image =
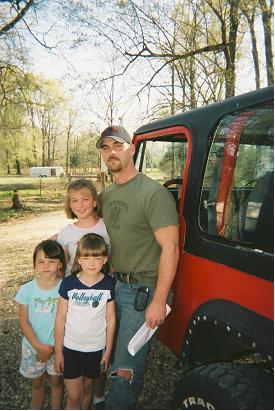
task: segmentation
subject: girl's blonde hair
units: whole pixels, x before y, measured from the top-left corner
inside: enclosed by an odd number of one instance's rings
[[[81,189],[86,188],[90,191],[93,198],[97,205],[96,206],[93,211],[93,216],[97,218],[99,218],[101,215],[99,207],[99,201],[97,191],[95,187],[91,181],[83,178],[82,179],[78,179],[70,183],[67,190],[67,195],[65,203],[65,209],[66,215],[68,219],[77,219],[77,217],[73,212],[70,207],[70,195],[72,191],[80,190]]]
[[[88,233],[83,236],[80,240],[78,244],[74,261],[71,272],[75,275],[81,271],[83,271],[78,261],[80,257],[96,256],[96,257],[100,256],[104,256],[108,257],[108,247],[103,237],[97,234],[93,233]],[[104,264],[102,272],[106,274],[110,272],[110,267],[108,261]]]

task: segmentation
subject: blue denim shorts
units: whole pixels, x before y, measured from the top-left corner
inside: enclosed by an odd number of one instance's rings
[[[27,378],[33,379],[37,378],[41,376],[46,372],[50,375],[61,375],[56,373],[54,369],[54,355],[51,356],[49,360],[45,362],[39,361],[36,358],[37,353],[26,344],[22,342],[22,354],[20,368],[19,370],[22,375]]]

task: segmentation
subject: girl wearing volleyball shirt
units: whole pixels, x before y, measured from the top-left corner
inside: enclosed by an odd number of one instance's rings
[[[67,402],[66,409],[89,409],[91,402],[94,379],[99,377],[101,370],[106,370],[109,364],[112,349],[115,330],[115,307],[114,298],[115,280],[111,276],[102,274],[102,270],[108,259],[108,251],[106,243],[102,237],[93,233],[85,235],[79,242],[73,267],[73,274],[68,276],[63,280],[59,290],[60,295],[57,310],[55,326],[55,372],[63,372],[64,382],[67,388]]]

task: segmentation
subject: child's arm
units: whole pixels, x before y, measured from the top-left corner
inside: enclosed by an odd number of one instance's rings
[[[63,345],[64,336],[66,319],[68,307],[68,300],[67,300],[60,296],[58,301],[56,317],[55,322],[54,332],[55,338],[55,361],[54,365],[55,367],[55,371],[59,373],[63,372],[64,368]]]
[[[104,352],[102,357],[101,364],[104,364],[104,370],[107,370],[109,363],[113,345],[115,330],[116,322],[115,301],[113,300],[107,303],[106,312],[106,321],[107,325],[106,332],[106,347],[105,352]]]
[[[54,347],[52,345],[42,344],[38,339],[30,323],[29,322],[28,309],[28,305],[19,304],[19,317],[20,327],[22,332],[25,337],[30,343],[32,346],[37,352],[37,360],[45,362],[46,361],[51,357],[54,351]]]

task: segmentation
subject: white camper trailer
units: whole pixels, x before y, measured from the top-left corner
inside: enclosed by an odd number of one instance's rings
[[[62,166],[55,166],[49,167],[51,166],[46,166],[44,167],[30,167],[29,170],[29,176],[32,177],[59,177],[60,175],[64,174],[64,170]]]

